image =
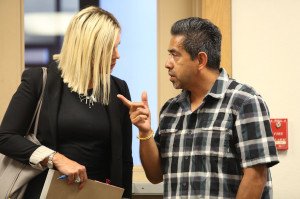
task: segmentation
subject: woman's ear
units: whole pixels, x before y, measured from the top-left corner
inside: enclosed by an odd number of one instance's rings
[[[206,67],[208,59],[207,54],[204,52],[199,52],[197,56],[198,64],[199,69],[204,69],[202,68]]]

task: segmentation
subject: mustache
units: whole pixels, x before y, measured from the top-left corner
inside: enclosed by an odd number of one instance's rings
[[[175,76],[175,73],[172,71],[168,71],[169,76]]]

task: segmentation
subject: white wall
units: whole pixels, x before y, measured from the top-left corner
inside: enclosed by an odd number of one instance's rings
[[[300,114],[300,58],[300,0],[232,0],[232,21],[233,29],[232,33],[233,47],[233,78],[245,83],[252,85],[256,90],[260,92],[268,104],[272,118],[288,118],[289,136],[289,148],[287,152],[279,152],[280,163],[271,169],[274,187],[274,199],[291,199],[300,198],[300,132],[300,122],[298,121]]]

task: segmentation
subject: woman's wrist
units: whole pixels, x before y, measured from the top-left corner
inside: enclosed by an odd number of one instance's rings
[[[47,167],[48,157],[44,158],[46,159],[43,159],[40,163],[43,167]]]
[[[55,155],[56,157],[57,153],[58,152],[54,152],[51,154],[39,163],[44,167],[47,167],[52,169],[53,167],[54,169],[54,164],[53,160]]]
[[[50,169],[54,169],[54,166],[53,159],[56,154],[56,152],[52,153],[48,158],[47,167]]]

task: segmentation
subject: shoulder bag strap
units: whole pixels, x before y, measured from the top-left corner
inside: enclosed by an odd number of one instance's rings
[[[33,135],[36,136],[37,132],[38,125],[40,112],[43,100],[45,88],[46,83],[47,79],[47,69],[46,67],[42,67],[43,75],[43,82],[42,89],[37,105],[32,119],[26,134],[26,136],[30,134],[30,130],[32,126],[35,120],[34,129]]]

